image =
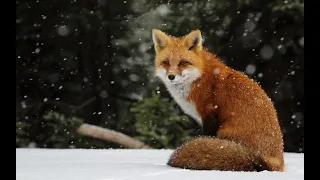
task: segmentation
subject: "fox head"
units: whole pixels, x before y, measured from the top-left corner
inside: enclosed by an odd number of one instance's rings
[[[202,54],[202,39],[200,30],[193,31],[186,35],[182,37],[175,37],[167,35],[163,32],[154,28],[152,31],[152,36],[156,55],[155,56],[155,75],[161,79],[164,83],[169,84],[180,84],[191,83],[201,76],[201,70],[203,65],[201,56]]]

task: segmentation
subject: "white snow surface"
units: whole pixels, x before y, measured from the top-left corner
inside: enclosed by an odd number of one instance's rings
[[[141,150],[119,149],[48,149],[26,148],[16,148],[16,179],[19,180],[171,180],[204,180],[208,179],[231,180],[304,180],[304,153],[285,153],[285,162],[286,168],[285,172],[270,172],[266,171],[260,172],[241,172],[219,171],[199,171],[174,168],[165,164],[173,150]]]

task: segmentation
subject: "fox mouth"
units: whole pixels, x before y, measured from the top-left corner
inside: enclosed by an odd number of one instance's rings
[[[180,84],[184,83],[187,79],[188,78],[187,75],[182,75],[184,76],[180,76],[179,79],[180,80],[168,80],[167,78],[167,82],[168,82],[173,85],[176,84]]]
[[[167,80],[167,82],[169,82],[171,84],[178,84],[183,82],[183,80],[182,79],[178,80],[174,81],[176,80]]]
[[[181,81],[177,81],[169,80],[171,81],[167,81],[171,84],[179,84],[180,82]]]

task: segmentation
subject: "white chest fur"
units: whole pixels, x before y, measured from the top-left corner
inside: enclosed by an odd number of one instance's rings
[[[168,90],[174,99],[185,113],[189,115],[193,118],[200,124],[202,123],[201,119],[197,112],[196,111],[194,104],[192,102],[188,102],[185,98],[188,94],[190,89],[190,85],[178,84],[170,84],[166,83],[166,86]]]
[[[195,80],[201,76],[200,72],[197,68],[193,67],[195,68],[189,68],[182,71],[181,74],[176,75],[176,77],[173,81],[168,79],[166,74],[167,74],[166,70],[162,68],[157,69],[156,73],[156,77],[157,76],[162,79],[171,95],[185,113],[189,115],[193,118],[200,124],[202,124],[201,118],[200,117],[196,111],[194,104],[185,100],[190,90],[190,88],[192,84]]]

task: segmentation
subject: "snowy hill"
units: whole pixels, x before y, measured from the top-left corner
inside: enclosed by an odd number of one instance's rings
[[[285,153],[286,172],[233,172],[211,171],[196,171],[177,169],[167,166],[166,161],[173,150],[111,150],[107,149],[103,150],[71,149],[62,150],[54,149],[16,149],[17,164],[16,165],[16,173],[17,180],[171,180],[203,180],[210,179],[233,180],[237,179],[240,180],[300,180],[304,179],[304,154],[290,153]]]

